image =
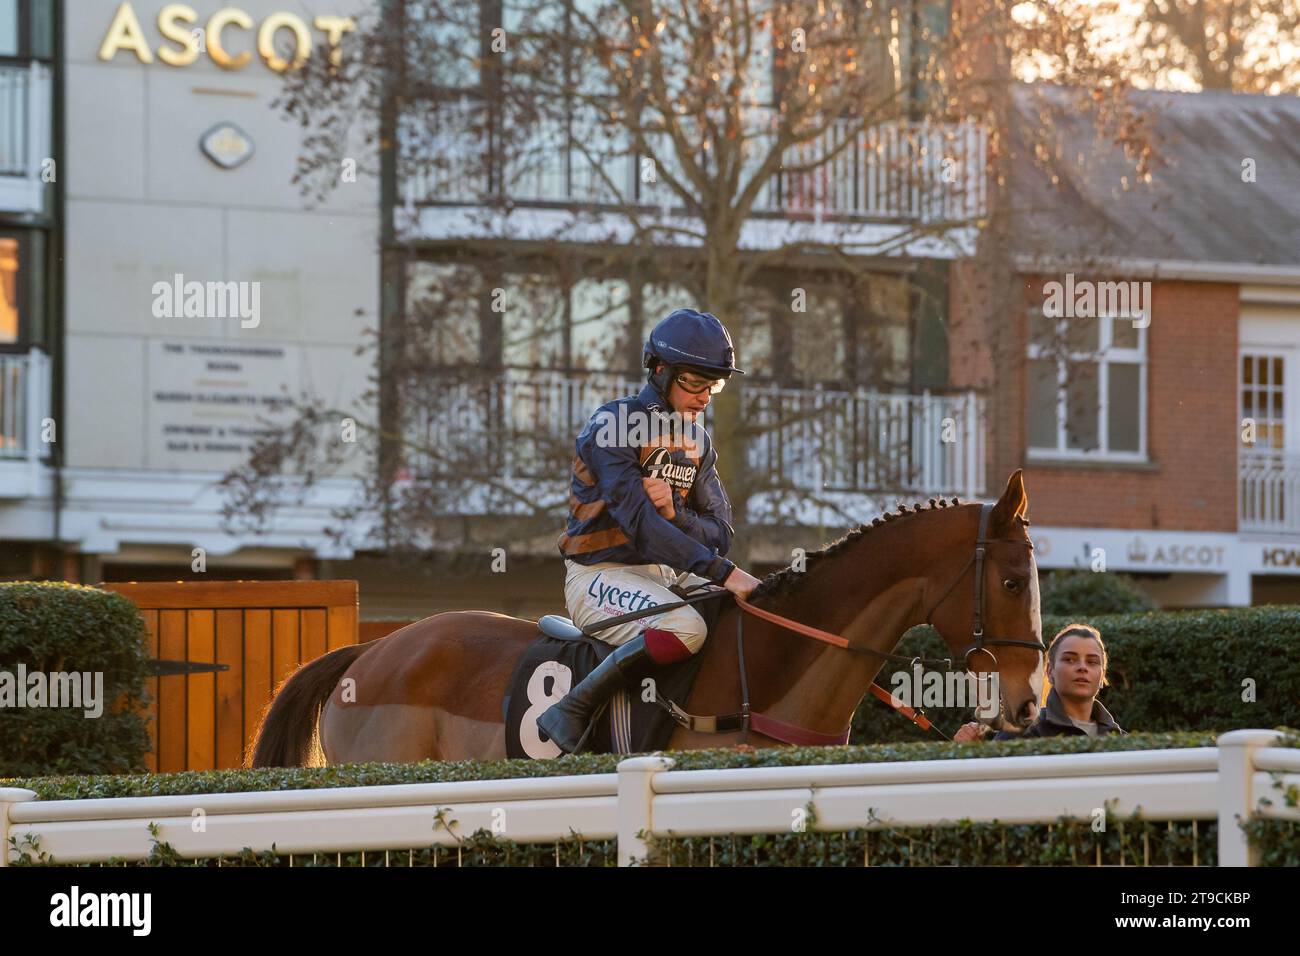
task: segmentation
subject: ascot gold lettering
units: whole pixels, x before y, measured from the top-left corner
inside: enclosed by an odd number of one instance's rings
[[[288,12],[272,13],[263,22],[258,34],[258,51],[270,68],[277,72],[284,72],[290,69],[297,69],[308,58],[311,48],[311,38],[306,24],[296,15]],[[288,62],[277,54],[273,45],[276,32],[282,28],[290,29],[295,38],[294,60]]]
[[[251,52],[245,50],[232,58],[225,49],[222,39],[222,32],[227,25],[233,25],[246,30],[252,30],[254,22],[248,14],[238,8],[228,8],[216,12],[209,20],[207,34],[207,43],[210,56],[221,67],[228,70],[237,70],[246,65],[252,58]]]
[[[256,33],[256,50],[269,69],[281,73],[298,68],[311,56],[313,44],[311,30],[306,21],[293,12],[273,12],[263,20]],[[199,13],[182,2],[164,5],[157,15],[157,28],[162,37],[177,46],[160,44],[157,58],[174,67],[185,67],[199,59],[201,51],[194,35]],[[98,51],[99,60],[111,61],[120,50],[133,53],[141,64],[153,64],[154,56],[130,0],[122,0]],[[237,7],[222,7],[208,19],[204,35],[207,52],[218,66],[228,70],[242,70],[253,58],[252,51],[245,50],[233,55],[227,50],[223,33],[228,27],[252,32],[257,24],[247,12]],[[324,35],[331,65],[341,65],[342,36],[355,30],[355,20],[350,17],[320,15],[311,24]],[[293,47],[287,58],[275,46],[276,37],[287,30],[292,37]]]
[[[164,62],[177,67],[185,66],[195,61],[199,55],[198,46],[190,30],[180,25],[182,21],[191,25],[197,21],[198,15],[194,8],[178,3],[165,6],[158,14],[158,30],[164,37],[175,42],[181,48],[177,50],[164,46],[158,49],[158,58]]]
[[[153,63],[153,58],[139,22],[128,0],[124,0],[115,14],[99,50],[98,55],[101,60],[111,60],[119,50],[124,49],[134,52],[141,63],[148,64]]]

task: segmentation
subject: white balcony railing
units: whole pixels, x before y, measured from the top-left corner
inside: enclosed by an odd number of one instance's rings
[[[1239,457],[1239,531],[1300,533],[1300,454],[1268,450],[1242,451]]]
[[[749,442],[749,470],[780,477],[798,489],[819,492],[899,492],[913,494],[958,494],[971,499],[983,490],[983,399],[972,392],[949,395],[888,394],[857,390],[792,389],[767,386],[745,390],[745,425],[763,430]]]
[[[913,494],[958,494],[971,499],[984,491],[984,399],[972,392],[949,395],[885,394],[863,390],[796,389],[754,384],[743,388],[743,423],[750,432],[747,473],[758,478],[756,490],[785,487],[820,494],[831,492],[901,492]],[[410,423],[411,442],[431,452],[408,462],[421,475],[449,471],[469,477],[473,472],[501,479],[542,479],[554,476],[572,457],[573,440],[599,404],[641,390],[642,381],[609,374],[508,370],[498,374],[455,383],[439,390],[437,406],[419,405],[418,418]]]
[[[490,162],[485,114],[481,105],[467,101],[443,106],[434,122],[408,120],[403,145],[402,193],[408,206],[430,203],[472,205],[493,198],[546,206],[631,204],[674,209],[682,205],[660,172],[689,183],[676,167],[676,156],[666,133],[650,137],[655,162],[664,167],[650,175],[623,128],[576,116],[567,121],[536,123],[526,141],[497,147],[496,162]],[[983,215],[986,208],[987,133],[973,123],[885,122],[863,131],[860,123],[845,119],[831,123],[819,137],[788,148],[784,165],[788,168],[814,165],[813,170],[777,173],[763,188],[753,213],[796,218],[933,222],[967,222]],[[752,175],[775,139],[773,110],[750,110],[750,137],[746,168]],[[495,194],[489,183],[505,183],[504,196]]]
[[[51,160],[51,130],[52,84],[50,70],[42,64],[34,62],[26,66],[0,65],[0,211],[41,213],[47,173],[52,177],[57,171],[44,165]]]
[[[45,354],[33,347],[28,353],[0,353],[0,497],[26,497],[36,494],[39,462],[48,447],[41,440],[41,421],[51,415],[50,363]]]

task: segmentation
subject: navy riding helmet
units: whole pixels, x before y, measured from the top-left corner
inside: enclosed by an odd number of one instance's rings
[[[734,365],[734,349],[730,335],[722,324],[714,315],[690,309],[678,309],[659,322],[651,332],[643,351],[643,366],[651,370],[656,363],[662,363],[670,368],[683,367],[724,378],[745,372]],[[668,375],[663,376],[664,382],[656,382],[652,371],[651,382],[666,395]]]

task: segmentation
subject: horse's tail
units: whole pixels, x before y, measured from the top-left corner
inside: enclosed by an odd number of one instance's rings
[[[245,767],[292,767],[318,765],[324,762],[319,742],[318,727],[323,707],[344,673],[356,659],[372,647],[372,643],[345,645],[302,666],[282,682],[262,715],[256,737],[245,759]]]

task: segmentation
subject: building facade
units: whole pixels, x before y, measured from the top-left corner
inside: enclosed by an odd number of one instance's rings
[[[273,421],[287,397],[307,393],[345,407],[365,388],[366,370],[353,355],[378,307],[378,198],[373,175],[342,181],[322,202],[309,201],[293,183],[301,135],[272,102],[284,87],[283,72],[297,56],[328,56],[334,44],[345,43],[364,4],[348,0],[288,5],[267,0],[185,6],[140,0],[82,0],[72,3],[17,0],[0,5],[0,44],[7,42],[0,128],[26,140],[3,143],[5,224],[0,240],[11,312],[0,318],[0,395],[0,545],[8,577],[62,577],[77,580],[315,575],[328,506],[350,482],[342,478],[278,520],[268,535],[226,530],[216,481],[246,457],[264,416]],[[348,462],[355,477],[369,466]]]
[[[0,161],[0,513],[14,518],[17,504],[34,496],[44,475],[39,435],[52,409],[56,368],[52,359],[59,346],[61,304],[62,206],[60,174],[62,119],[58,109],[62,82],[57,3],[34,0],[10,0],[0,5]],[[29,568],[30,551],[11,539],[20,535],[0,532],[0,574],[19,575]]]
[[[1082,124],[1063,123],[1058,134],[1063,155],[1088,155],[1088,163],[1065,168],[1056,187],[1026,166],[1015,184],[1022,209],[1015,228],[1021,240],[1006,323],[970,263],[959,263],[953,303],[953,381],[981,388],[989,395],[989,467],[993,475],[1024,467],[1039,568],[1129,572],[1162,607],[1225,606],[1300,601],[1296,440],[1296,350],[1300,335],[1300,109],[1290,96],[1145,93],[1136,96],[1166,154],[1149,185],[1124,190],[1122,158]],[[1023,88],[1016,94],[1024,116],[1037,115],[1037,102],[1055,92]],[[991,319],[1005,323],[1001,338],[988,326]],[[1002,342],[996,357],[986,343]]]
[[[0,7],[0,577],[105,580],[211,577],[340,577],[360,580],[363,618],[418,618],[443,609],[481,607],[533,617],[560,608],[563,570],[554,542],[563,526],[572,438],[598,404],[641,387],[640,347],[653,323],[678,305],[705,306],[675,278],[699,263],[699,248],[665,243],[639,259],[600,254],[623,216],[588,167],[590,129],[576,112],[526,170],[492,157],[485,166],[404,164],[402,120],[395,118],[396,161],[308,201],[293,182],[302,134],[273,103],[295,55],[329,56],[378,5],[357,0],[213,2],[189,12],[160,2],[11,0]],[[745,254],[763,256],[795,233],[817,240],[919,236],[839,270],[813,258],[775,262],[749,290],[738,361],[748,370],[743,411],[759,432],[723,469],[773,477],[748,503],[751,562],[762,573],[895,505],[941,494],[991,500],[1014,469],[1024,468],[1039,568],[1129,571],[1162,606],[1214,606],[1297,600],[1300,565],[1300,249],[1298,110],[1285,98],[1151,94],[1175,161],[1156,172],[1151,190],[1115,195],[1120,168],[1084,127],[1061,126],[1066,145],[1091,159],[1062,193],[1026,168],[1013,183],[1025,203],[1009,288],[990,288],[973,226],[927,231],[935,222],[976,220],[999,199],[985,183],[988,133],[970,124],[899,123],[868,133],[831,130],[827,143],[858,137],[826,171],[778,174],[745,224]],[[428,361],[415,371],[438,400],[399,422],[413,449],[403,467],[438,477],[434,452],[453,452],[482,488],[507,484],[527,508],[471,491],[436,502],[439,550],[463,552],[462,570],[395,566],[373,542],[335,545],[324,530],[377,465],[361,455],[262,530],[230,528],[218,479],[246,459],[263,415],[274,417],[288,393],[341,409],[358,407],[372,367],[354,353],[368,325],[390,342],[401,328],[427,333]],[[630,153],[602,173],[642,208],[667,207],[643,179],[642,158]],[[1137,284],[1128,308],[1084,307],[1075,290],[1116,282]],[[953,160],[962,189],[941,191],[955,207],[926,202],[941,157]],[[483,142],[441,143],[445,156],[483,155]],[[512,562],[507,588],[492,561],[504,544]],[[557,240],[556,230],[579,210],[583,227]],[[453,306],[443,292],[452,276],[466,294]],[[1225,143],[1255,163],[1247,175]]]

